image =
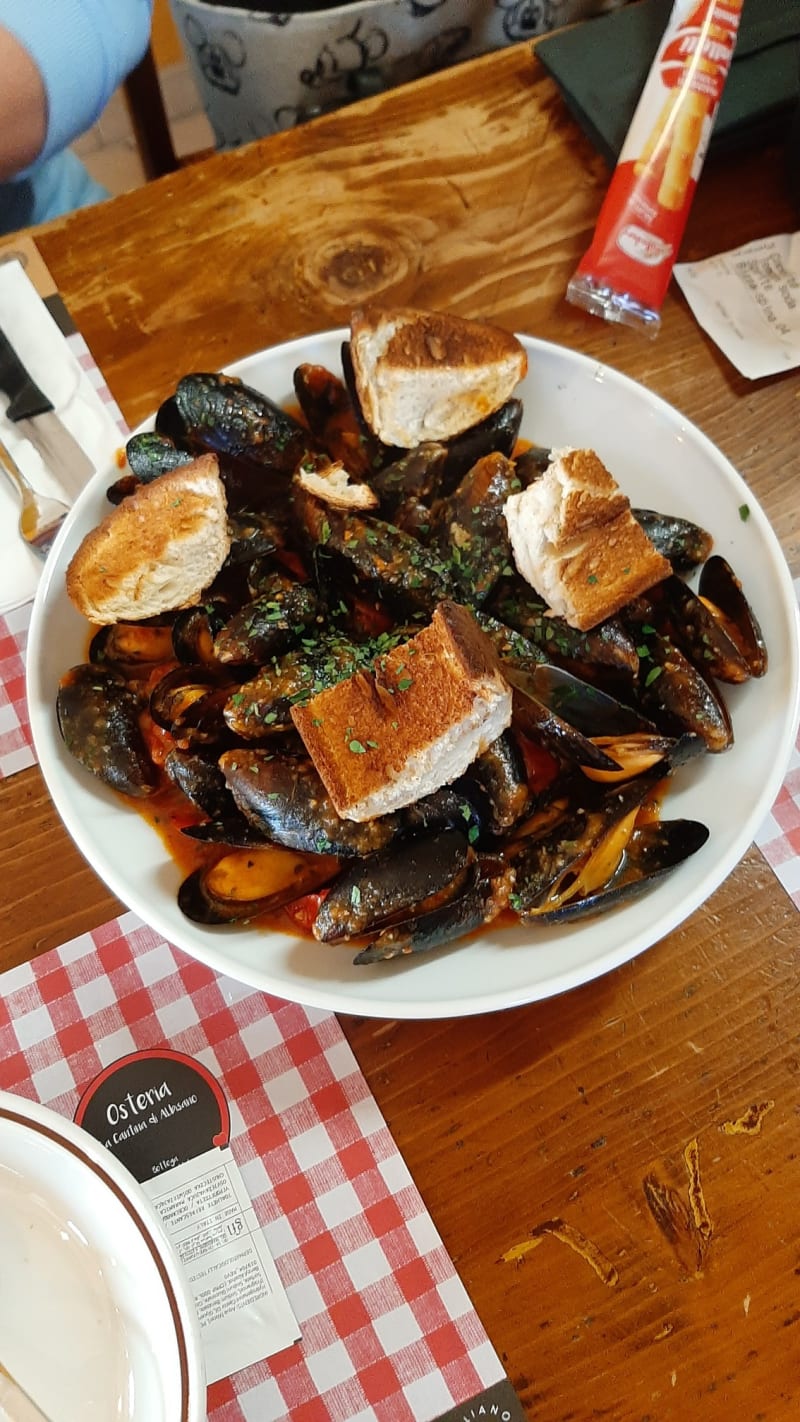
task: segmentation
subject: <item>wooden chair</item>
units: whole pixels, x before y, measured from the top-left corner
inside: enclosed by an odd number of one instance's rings
[[[144,57],[124,82],[124,94],[147,181],[174,171],[181,166],[175,152],[152,47],[148,47]]]

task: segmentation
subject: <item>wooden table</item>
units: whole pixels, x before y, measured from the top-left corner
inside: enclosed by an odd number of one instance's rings
[[[345,1032],[529,1416],[547,1422],[689,1418],[712,1422],[789,1422],[800,1406],[800,1016],[798,1012],[800,917],[754,848],[709,902],[675,933],[634,962],[555,1001],[463,1021],[403,1022],[344,1019]],[[131,425],[140,420],[187,369],[218,367],[277,341],[346,322],[352,305],[375,296],[482,316],[591,354],[644,382],[695,420],[743,472],[773,521],[795,576],[800,572],[800,517],[797,492],[800,374],[751,383],[740,377],[699,329],[673,285],[655,343],[583,315],[564,303],[565,285],[590,236],[609,174],[567,115],[556,89],[524,45],[466,65],[234,153],[214,156],[144,189],[36,232],[43,255]],[[104,921],[119,910],[62,831],[36,769],[0,784],[3,925],[0,966],[15,964]],[[767,151],[705,169],[682,251],[695,259],[794,226],[780,153]],[[516,1267],[499,1262],[509,1246],[556,1219],[566,1223]]]

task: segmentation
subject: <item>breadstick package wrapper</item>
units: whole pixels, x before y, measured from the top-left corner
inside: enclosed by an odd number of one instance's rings
[[[668,24],[642,92],[601,210],[591,245],[567,287],[567,300],[596,315],[656,333],[660,325],[660,312],[681,241],[735,47],[743,0],[675,0]]]

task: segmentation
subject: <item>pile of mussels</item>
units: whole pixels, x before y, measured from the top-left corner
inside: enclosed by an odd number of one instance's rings
[[[129,471],[107,491],[111,502],[205,451],[216,453],[227,492],[233,545],[225,565],[199,606],[150,621],[104,627],[92,639],[88,664],[72,668],[59,685],[57,712],[64,743],[83,765],[130,798],[178,787],[191,810],[183,832],[205,846],[199,867],[181,885],[178,902],[188,918],[203,924],[242,923],[283,908],[314,905],[313,936],[324,942],[356,941],[358,964],[426,950],[471,933],[504,911],[528,925],[561,923],[617,905],[642,891],[704,845],[709,830],[693,820],[662,818],[655,807],[664,784],[689,757],[723,751],[732,743],[731,721],[717,683],[742,681],[767,670],[764,640],[738,580],[705,531],[686,520],[639,508],[633,512],[674,570],[671,576],[592,631],[579,633],[555,615],[514,571],[502,509],[508,495],[541,475],[549,451],[518,444],[522,405],[514,398],[481,424],[451,442],[402,451],[380,445],[361,417],[345,344],[342,379],[319,365],[299,365],[294,376],[299,418],[236,379],[214,374],[188,374],[158,411],[154,432],[134,436],[126,447]],[[493,641],[513,696],[513,723],[461,778],[408,808],[362,824],[339,819],[293,725],[290,710],[412,636],[446,597],[468,606]],[[367,483],[376,497],[371,511],[333,507],[308,494],[295,477],[298,466],[323,471],[340,460],[354,484]],[[696,594],[681,576],[702,565]]]

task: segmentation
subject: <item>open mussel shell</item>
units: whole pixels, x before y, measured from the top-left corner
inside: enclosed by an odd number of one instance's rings
[[[745,681],[750,677],[749,667],[735,640],[735,626],[720,615],[678,577],[673,575],[658,586],[659,600],[656,606],[657,614],[664,605],[667,611],[669,633],[704,676],[735,684]]]
[[[638,710],[563,668],[533,659],[526,662],[520,652],[518,644],[522,638],[509,642],[507,655],[501,654],[502,670],[507,679],[522,691],[534,696],[556,716],[593,741],[602,736],[621,736],[652,732],[656,729],[653,723]]]
[[[119,792],[137,798],[149,796],[158,788],[158,775],[141,731],[140,718],[143,708],[142,703],[116,671],[87,663],[71,668],[59,682],[56,706],[59,729],[66,747],[86,769]]]
[[[512,688],[513,696],[512,725],[548,750],[560,760],[581,766],[590,766],[599,770],[614,771],[617,764],[591,740],[575,727],[552,711],[536,694],[534,680],[528,673],[517,668],[504,666],[504,674]]]
[[[583,772],[589,779],[601,783],[609,784],[628,779],[658,767],[670,768],[670,756],[678,744],[676,739],[648,732],[626,736],[597,736],[592,738],[594,743],[618,764],[618,770],[600,770],[590,767],[584,767]],[[685,737],[685,741],[699,747],[703,745],[698,737]]]
[[[585,802],[567,801],[555,816],[544,820],[542,831],[523,836],[510,846],[510,858],[514,865],[515,877],[513,906],[524,921],[540,917],[543,912],[551,912],[574,897],[583,897],[606,886],[618,871],[626,845],[640,810],[654,783],[652,772],[607,790],[601,795],[586,793]]]
[[[110,664],[133,669],[170,662],[174,658],[172,628],[169,623],[158,624],[146,622],[119,622],[101,627],[92,638],[89,649],[89,661],[95,664]]]
[[[257,915],[275,911],[304,895],[322,888],[333,878],[339,867],[339,861],[332,856],[302,854],[272,845],[261,845],[232,850],[210,867],[194,871],[183,882],[178,893],[178,904],[185,916],[200,924],[219,924],[249,921]]]
[[[725,630],[745,662],[750,675],[757,677],[763,676],[767,670],[768,660],[766,644],[758,620],[743,591],[742,584],[726,560],[720,555],[712,555],[705,563],[700,574],[698,588],[700,598],[710,607],[715,617],[722,619]]]
[[[182,610],[176,615],[172,630],[172,642],[174,655],[185,665],[213,665],[217,663],[214,647],[214,639],[231,615],[231,605],[221,600],[211,600]]]
[[[567,922],[606,911],[644,893],[681,863],[702,848],[709,836],[708,827],[698,821],[678,819],[651,823],[634,827],[627,841],[617,868],[609,880],[593,892],[571,898],[567,896],[557,907],[537,913],[534,922],[542,924]]]
[[[149,704],[150,713],[155,723],[172,735],[179,748],[188,749],[225,743],[229,739],[223,711],[231,689],[230,683],[221,680],[219,674],[211,667],[180,665],[171,669],[152,689]]]

